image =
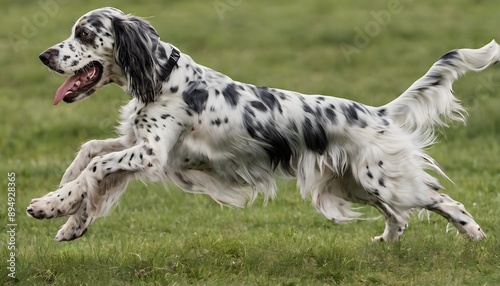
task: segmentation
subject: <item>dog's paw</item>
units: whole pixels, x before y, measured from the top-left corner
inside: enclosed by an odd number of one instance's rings
[[[28,215],[38,219],[49,219],[67,215],[72,215],[79,209],[84,196],[83,194],[79,195],[78,189],[74,188],[71,183],[53,192],[48,194],[41,198],[33,199],[27,209]]]
[[[371,241],[374,243],[377,242],[383,242],[388,240],[382,236],[374,236],[376,237],[372,237]]]
[[[27,209],[27,214],[37,219],[49,219],[57,217],[63,215],[59,209],[60,200],[55,192],[52,192],[41,198],[33,199]]]
[[[460,232],[465,233],[465,235],[471,239],[478,241],[483,239],[487,236],[486,235],[482,230],[479,225],[472,220],[471,222],[460,221],[459,223],[454,225],[456,226],[459,231]]]
[[[77,213],[77,214],[70,216],[67,222],[60,229],[55,237],[56,242],[69,241],[74,240],[81,237],[86,233],[89,226],[92,221],[92,218],[89,218],[86,214],[84,215]]]

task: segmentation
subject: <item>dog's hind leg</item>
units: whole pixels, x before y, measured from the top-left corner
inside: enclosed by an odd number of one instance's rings
[[[312,193],[312,201],[318,211],[330,220],[336,223],[341,223],[356,219],[359,219],[360,213],[356,212],[351,209],[351,202],[370,205],[378,209],[385,219],[385,229],[383,234],[372,238],[372,241],[395,241],[402,235],[407,226],[407,222],[409,218],[410,210],[397,210],[381,201],[377,196],[365,190],[360,184],[356,182],[352,176],[346,174],[343,178],[336,178],[324,179]]]
[[[450,222],[462,233],[475,240],[480,240],[487,237],[480,227],[474,220],[472,216],[465,208],[463,204],[454,200],[446,194],[438,193],[433,190],[428,190],[428,200],[423,207],[440,215],[447,219]]]
[[[398,240],[408,226],[407,223],[411,211],[402,211],[396,212],[391,209],[388,205],[384,203],[379,200],[375,202],[370,202],[369,204],[375,207],[381,212],[385,219],[385,229],[382,235],[371,238],[373,242],[378,241],[394,241]]]
[[[397,241],[407,227],[407,225],[411,209],[407,208],[401,208],[394,205],[390,202],[385,201],[382,199],[378,190],[371,188],[365,189],[360,183],[356,181],[352,175],[348,173],[343,178],[342,188],[345,198],[350,201],[369,205],[374,207],[381,212],[385,220],[385,229],[382,235],[378,236],[372,238],[372,241]]]

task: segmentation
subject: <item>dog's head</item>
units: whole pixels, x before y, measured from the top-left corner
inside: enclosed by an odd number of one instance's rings
[[[106,84],[113,82],[123,87],[133,96],[146,103],[154,101],[161,87],[156,74],[157,59],[155,55],[159,42],[159,36],[153,27],[143,19],[125,14],[116,8],[101,8],[87,13],[80,18],[73,27],[71,35],[68,39],[44,51],[39,57],[42,62],[51,69],[61,74],[71,76],[59,87],[55,95],[54,104],[58,104],[61,100],[70,103],[84,99]]]

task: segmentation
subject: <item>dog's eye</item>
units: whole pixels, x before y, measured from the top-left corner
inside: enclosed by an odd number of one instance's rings
[[[79,37],[81,41],[86,42],[92,42],[94,37],[94,36],[93,32],[87,29],[83,28],[78,31],[78,39]]]

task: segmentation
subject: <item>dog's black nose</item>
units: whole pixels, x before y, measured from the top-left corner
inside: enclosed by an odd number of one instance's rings
[[[59,51],[55,49],[49,49],[39,55],[39,59],[41,60],[43,64],[49,66],[50,62],[51,59],[59,55]]]

